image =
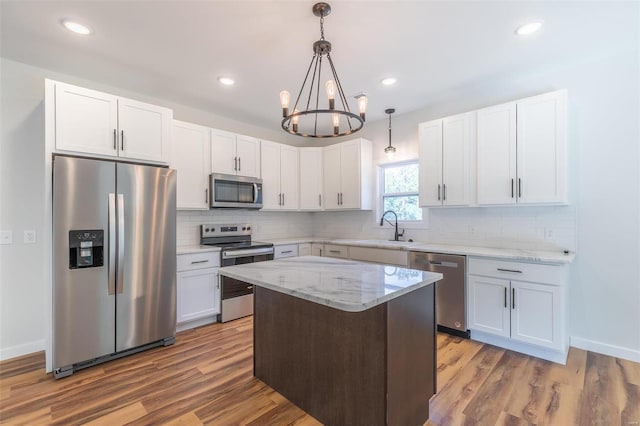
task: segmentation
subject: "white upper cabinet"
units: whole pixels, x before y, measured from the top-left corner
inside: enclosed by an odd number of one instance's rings
[[[215,129],[211,129],[211,171],[215,173],[255,177],[260,177],[260,140],[255,138]]]
[[[298,157],[298,148],[273,142],[263,140],[261,148],[262,175],[263,185],[263,210],[297,210],[299,207],[299,180]]]
[[[322,148],[299,148],[299,155],[300,183],[300,210],[322,210],[323,206],[323,155]]]
[[[474,113],[467,113],[419,124],[420,176],[420,205],[425,207],[436,206],[457,206],[468,205],[473,202],[471,179],[471,157],[473,138]]]
[[[483,109],[478,112],[478,175],[477,179],[478,191],[478,204],[559,204],[567,202],[566,178],[566,90],[553,92]]]
[[[370,141],[362,139],[355,140],[341,143],[323,148],[323,168],[324,204],[325,209],[353,209],[370,210],[372,206],[372,145]]]
[[[209,210],[209,197],[208,176],[210,172],[210,133],[209,128],[189,123],[173,120],[172,148],[170,160],[170,167],[177,170],[177,209],[193,209]]]
[[[479,110],[477,114],[477,165],[478,169],[477,188],[477,198],[478,204],[509,204],[516,203],[516,103],[512,102]]]
[[[54,84],[55,124],[55,149],[102,156],[117,157],[161,163],[167,163],[169,157],[172,111],[169,109],[67,84],[48,80],[47,84]]]

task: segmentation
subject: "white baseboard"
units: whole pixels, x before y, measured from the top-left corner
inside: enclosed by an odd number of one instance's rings
[[[5,348],[0,349],[0,361],[2,361],[13,358],[45,350],[45,341],[44,339],[16,346]]]
[[[209,324],[217,322],[217,315],[213,315],[202,318],[188,322],[176,324],[176,332],[179,332]]]
[[[572,336],[570,340],[573,347],[614,357],[625,359],[636,362],[640,362],[640,350],[635,350],[628,348],[607,344],[578,337]]]
[[[519,342],[506,338],[478,331],[472,330],[470,338],[473,340],[489,344],[513,351],[554,362],[559,364],[566,365],[568,350],[555,350]]]

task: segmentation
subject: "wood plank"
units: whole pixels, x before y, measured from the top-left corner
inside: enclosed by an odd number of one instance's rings
[[[466,416],[481,424],[494,424],[505,407],[516,385],[520,386],[519,381],[522,376],[523,369],[531,359],[524,355],[509,351],[504,354],[484,382],[482,388],[476,393],[463,412]]]
[[[491,346],[485,346],[482,351],[479,351],[460,372],[449,381],[430,401],[430,419],[436,424],[446,425],[455,424],[464,424],[465,420],[463,411],[467,405],[475,395],[482,387],[484,382],[500,359],[504,355],[505,351]]]
[[[141,402],[137,402],[115,410],[106,415],[89,422],[85,425],[94,426],[110,426],[116,424],[123,424],[131,422],[147,414],[147,412]]]
[[[44,351],[34,353],[2,361],[0,361],[0,380],[4,380],[11,377],[37,369],[45,369],[45,355]]]
[[[620,424],[621,420],[620,405],[624,405],[618,400],[625,392],[619,393],[615,382],[616,376],[612,374],[615,370],[611,367],[615,364],[613,358],[590,352],[587,353],[587,363],[584,388],[582,394],[578,411],[578,424],[584,425],[593,424]]]
[[[640,386],[640,363],[622,359],[616,359],[616,362],[621,370],[624,380],[628,383]]]

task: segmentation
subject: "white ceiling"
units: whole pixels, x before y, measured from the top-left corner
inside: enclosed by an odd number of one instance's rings
[[[283,88],[296,96],[312,55],[312,43],[319,38],[319,21],[311,12],[313,1],[3,1],[1,5],[1,56],[201,109],[220,115],[267,128],[279,129],[281,117],[278,95]],[[451,1],[352,1],[332,0],[332,14],[325,19],[325,36],[333,45],[332,57],[347,97],[363,92],[369,97],[368,121],[385,118],[384,108],[395,107],[398,114],[431,106],[449,93],[464,93],[464,89],[489,80],[513,84],[518,76],[637,47],[638,7],[634,2],[482,1],[465,2]],[[514,28],[529,19],[543,19],[544,26],[541,32],[529,38],[515,37]],[[91,26],[96,33],[87,37],[71,34],[60,25],[61,18],[72,18]],[[237,83],[232,88],[220,86],[215,79],[223,75],[233,77]],[[383,87],[379,81],[386,76],[394,76],[399,80],[394,87]]]

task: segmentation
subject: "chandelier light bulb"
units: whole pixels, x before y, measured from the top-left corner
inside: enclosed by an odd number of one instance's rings
[[[332,114],[332,120],[334,132],[334,134],[338,134],[339,133],[340,115],[338,114]]]
[[[294,110],[294,114],[291,119],[291,122],[293,126],[293,131],[296,132],[298,131],[298,127],[300,116],[295,114],[299,113],[299,111],[297,108]]]
[[[357,102],[360,116],[364,122],[365,119],[365,115],[367,107],[368,102],[368,98],[366,96],[362,95],[357,98]]]
[[[335,81],[331,80],[328,80],[325,84],[325,88],[326,92],[329,102],[329,109],[333,109],[335,108],[335,104],[336,86]]]
[[[280,101],[282,109],[283,117],[287,117],[288,113],[290,98],[290,94],[288,91],[284,90],[280,92]]]

